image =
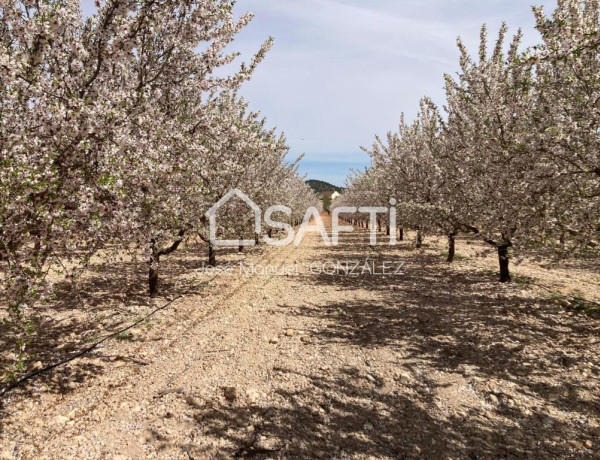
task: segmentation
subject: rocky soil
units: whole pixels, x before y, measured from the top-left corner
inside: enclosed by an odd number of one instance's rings
[[[409,240],[396,247],[369,248],[367,234],[358,231],[344,236],[339,247],[326,247],[316,235],[308,236],[300,247],[261,248],[244,255],[229,252],[224,261],[245,263],[246,272],[237,267],[230,273],[198,273],[191,247],[169,262],[175,277],[168,274],[163,297],[152,304],[139,292],[111,294],[111,279],[127,279],[118,268],[102,275],[97,296],[55,311],[42,333],[54,337],[32,365],[40,367],[60,355],[68,356],[103,335],[174,299],[167,308],[82,357],[37,378],[3,398],[0,416],[0,459],[84,458],[109,459],[166,458],[200,459],[249,458],[261,459],[534,458],[598,458],[600,454],[600,320],[577,311],[569,294],[594,301],[600,294],[598,267],[547,267],[525,260],[516,269],[516,283],[500,286],[495,280],[493,254],[472,242],[458,242],[459,261],[449,266],[441,255],[443,241],[429,241],[430,246],[417,251]],[[355,273],[347,275],[338,271],[348,263]],[[278,273],[261,273],[265,266],[278,267]],[[90,278],[90,288],[101,278]]]

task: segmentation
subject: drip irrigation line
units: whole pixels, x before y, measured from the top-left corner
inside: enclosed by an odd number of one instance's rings
[[[0,399],[5,397],[8,393],[20,386],[24,383],[33,379],[38,376],[46,373],[70,362],[94,350],[101,345],[111,339],[132,329],[142,323],[146,321],[157,313],[166,309],[176,301],[184,297],[198,286],[191,286],[185,291],[163,305],[153,310],[149,313],[128,326],[109,334],[97,342],[89,346],[70,356],[48,366],[30,373],[17,380],[0,392]],[[202,287],[206,287],[220,275],[218,273],[210,279],[204,282]],[[246,255],[242,260],[248,256]]]
[[[163,305],[153,310],[149,313],[128,326],[120,329],[106,336],[97,342],[72,355],[42,369],[37,370],[26,375],[11,384],[0,392],[0,401],[9,393],[26,382],[31,380],[38,376],[46,373],[75,360],[92,351],[104,343],[120,334],[128,331],[149,319],[157,313],[166,309],[176,301],[184,297],[198,286],[191,286],[185,291]],[[206,287],[213,281],[221,275],[218,273],[211,278],[203,283],[202,287]],[[246,253],[241,261],[246,260],[250,254]]]

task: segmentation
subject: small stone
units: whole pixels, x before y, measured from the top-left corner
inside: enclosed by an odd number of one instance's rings
[[[291,329],[287,329],[285,332],[285,336],[290,337],[294,336],[295,334],[295,332]]]
[[[279,342],[279,338],[277,337],[272,337],[269,341],[270,344],[278,344]]]
[[[155,434],[153,431],[149,430],[145,430],[141,438],[141,442],[144,443],[151,443],[155,438]]]
[[[302,342],[307,344],[311,343],[310,337],[306,336],[302,336],[301,339]]]
[[[498,405],[499,403],[499,399],[496,395],[492,394],[490,394],[489,397],[491,403],[495,405]]]
[[[585,445],[588,449],[592,449],[593,447],[593,442],[591,440],[587,440],[585,441]]]
[[[68,422],[70,420],[69,417],[65,416],[58,415],[55,419],[57,423],[64,424]]]
[[[371,431],[375,428],[374,427],[370,422],[366,422],[364,425],[363,429],[367,431]]]
[[[412,374],[406,371],[400,371],[397,375],[397,380],[407,383],[413,380]]]
[[[189,395],[185,399],[187,404],[193,407],[200,407],[201,405],[201,401],[197,398],[195,396]]]
[[[37,371],[43,369],[43,363],[40,361],[36,361],[32,366],[32,370]]]
[[[542,423],[546,426],[553,426],[554,424],[554,419],[550,417],[545,417],[542,419]]]
[[[246,427],[246,431],[250,432],[254,432],[255,431],[255,427],[252,425],[250,425]]]
[[[376,379],[370,374],[367,374],[366,377],[366,379],[370,381],[372,383],[376,383]]]
[[[559,400],[560,398],[560,394],[558,393],[550,393],[548,397],[548,400],[551,402],[555,402]]]
[[[237,398],[237,391],[235,387],[224,387],[223,391],[225,398],[230,402],[234,402]]]
[[[251,389],[247,389],[249,390],[246,390],[246,395],[250,403],[256,403],[259,399],[259,393],[255,390]]]

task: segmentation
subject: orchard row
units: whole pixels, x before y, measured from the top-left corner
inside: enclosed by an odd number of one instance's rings
[[[600,7],[598,0],[559,0],[558,7],[550,17],[540,8],[533,8],[542,43],[526,50],[520,50],[521,31],[507,44],[507,27],[503,26],[493,49],[488,53],[486,27],[482,28],[478,59],[473,59],[459,39],[460,71],[456,77],[445,76],[446,101],[442,112],[428,97],[422,100],[419,113],[410,124],[402,117],[398,132],[388,132],[386,139],[377,138],[372,148],[364,150],[372,157],[372,167],[350,179],[349,188],[335,206],[387,206],[391,196],[398,201],[398,224],[417,231],[417,245],[427,233],[448,235],[450,262],[453,256],[455,236],[461,232],[475,234],[498,250],[501,281],[509,281],[509,247],[544,248],[561,255],[598,250],[600,223]],[[347,217],[365,220],[365,215]]]
[[[301,219],[307,206],[314,205],[315,195],[297,174],[297,164],[285,161],[289,151],[285,139],[267,126],[259,113],[251,112],[236,92],[250,78],[272,43],[268,40],[249,63],[235,64],[237,54],[226,51],[238,33],[251,21],[251,14],[235,20],[232,0],[110,0],[97,3],[97,13],[84,19],[79,0],[0,1],[0,221],[0,269],[2,297],[7,299],[15,319],[53,292],[47,274],[60,268],[69,277],[78,278],[94,253],[113,258],[126,251],[143,255],[149,266],[149,294],[157,295],[160,258],[176,250],[187,237],[209,240],[207,210],[230,190],[239,187],[259,206],[284,205],[293,210],[290,221]],[[248,214],[229,207],[219,217],[217,235],[243,238],[251,227]],[[210,247],[210,261],[214,264],[214,248]]]

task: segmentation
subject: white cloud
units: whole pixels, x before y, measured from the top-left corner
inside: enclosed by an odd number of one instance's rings
[[[256,13],[256,19],[240,37],[235,46],[247,55],[269,35],[275,36],[276,45],[244,92],[255,108],[262,110],[271,123],[286,131],[291,146],[297,153],[306,152],[309,159],[345,162],[363,158],[358,146],[371,144],[374,136],[395,128],[401,112],[405,111],[410,118],[417,111],[419,98],[427,94],[443,105],[443,74],[457,71],[458,55],[455,43],[459,35],[472,50],[477,49],[481,24],[488,23],[491,39],[504,19],[514,32],[520,25],[526,30],[526,44],[534,43],[538,36],[533,29],[533,15],[524,0],[369,0],[243,0],[238,3],[238,12],[249,10]]]

